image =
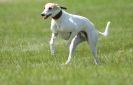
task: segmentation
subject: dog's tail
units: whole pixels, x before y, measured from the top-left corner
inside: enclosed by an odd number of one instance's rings
[[[98,33],[106,37],[108,36],[108,32],[109,26],[111,22],[109,21],[108,21],[104,32],[103,33],[101,32]]]

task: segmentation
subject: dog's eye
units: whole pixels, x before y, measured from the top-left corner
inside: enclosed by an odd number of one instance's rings
[[[50,10],[53,8],[49,7],[49,11]]]

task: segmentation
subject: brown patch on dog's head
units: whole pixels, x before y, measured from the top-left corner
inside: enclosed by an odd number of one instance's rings
[[[64,9],[68,9],[65,7],[61,6],[56,3],[47,3],[45,6],[45,8],[54,9],[59,8]]]
[[[44,8],[44,11],[40,14],[45,17],[43,18],[46,19],[50,16],[52,16],[52,17],[56,15],[58,13],[63,9],[68,9],[65,7],[57,5],[59,4],[53,3],[47,3]]]
[[[45,9],[49,9],[50,8],[51,9],[59,7],[59,5],[55,3],[48,3],[45,5]]]

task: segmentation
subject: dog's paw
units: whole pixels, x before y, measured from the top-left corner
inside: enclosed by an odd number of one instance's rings
[[[61,66],[71,65],[70,64],[70,63],[62,63]]]
[[[51,56],[55,56],[55,52],[54,54],[52,53],[51,53]]]
[[[65,66],[66,65],[70,64],[70,60],[68,60],[65,62]]]
[[[55,51],[51,51],[51,55],[54,56],[55,55]]]
[[[95,60],[95,64],[98,65],[100,65],[101,64],[99,60]]]

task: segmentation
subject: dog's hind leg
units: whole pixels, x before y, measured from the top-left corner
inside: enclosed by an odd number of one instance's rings
[[[75,49],[77,46],[77,45],[86,40],[87,39],[80,34],[82,33],[78,33],[72,40],[70,45],[69,48],[69,55],[67,60],[65,64],[69,64],[71,60],[72,55],[73,56]]]
[[[100,62],[97,55],[97,44],[98,38],[98,34],[95,30],[91,30],[87,33],[88,39],[88,44],[90,44],[90,47],[94,58],[95,64],[100,64]]]

